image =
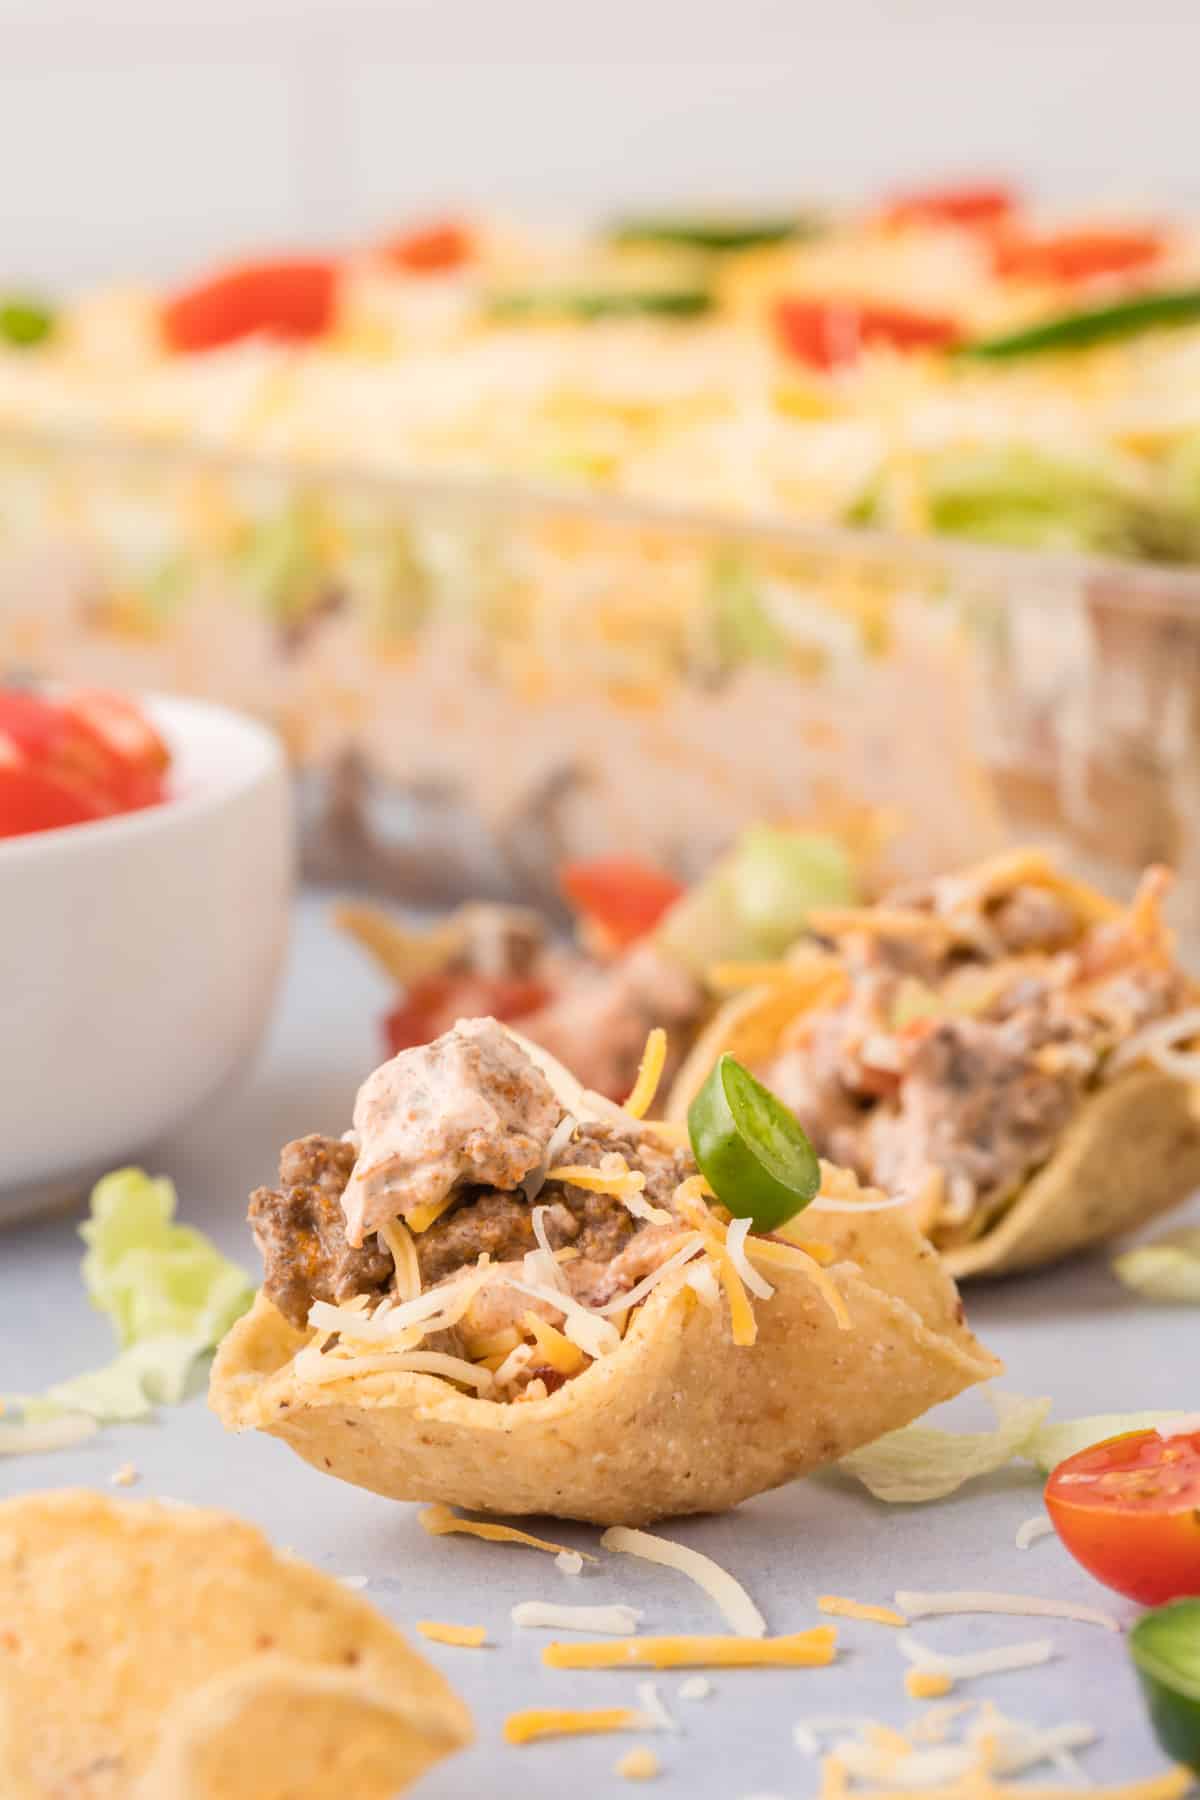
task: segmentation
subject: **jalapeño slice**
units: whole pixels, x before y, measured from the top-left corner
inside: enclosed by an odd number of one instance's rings
[[[1160,1745],[1167,1753],[1194,1771],[1200,1772],[1200,1599],[1182,1599],[1143,1615],[1128,1635],[1130,1651]]]
[[[749,1218],[756,1232],[769,1232],[781,1226],[811,1203],[820,1186],[820,1166],[815,1153],[796,1117],[732,1055],[723,1053],[689,1107],[687,1128],[699,1168],[719,1200],[735,1216]]]

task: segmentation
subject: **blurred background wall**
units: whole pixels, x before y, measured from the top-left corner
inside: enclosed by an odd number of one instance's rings
[[[6,276],[54,282],[193,266],[237,246],[346,239],[431,205],[471,201],[545,210],[680,197],[731,199],[815,192],[849,195],[932,173],[1013,172],[1053,196],[1200,201],[1196,92],[1200,84],[1200,0],[1008,0],[601,0],[440,0],[440,5],[342,0],[0,0],[0,167]]]

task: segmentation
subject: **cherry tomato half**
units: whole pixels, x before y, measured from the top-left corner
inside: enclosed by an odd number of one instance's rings
[[[118,696],[85,691],[49,696],[25,689],[0,689],[0,836],[22,835],[137,809],[163,801],[169,752],[157,733],[134,704]]]
[[[685,890],[682,884],[661,869],[628,858],[614,857],[567,862],[559,871],[560,886],[571,907],[589,923],[599,928],[607,944],[614,949],[624,948],[648,934]]]
[[[381,245],[379,253],[385,261],[410,274],[429,274],[449,272],[466,264],[474,253],[474,244],[470,232],[464,225],[452,220],[444,220],[406,231],[387,240]]]
[[[504,1021],[515,1021],[539,1009],[552,996],[543,982],[513,977],[489,977],[474,973],[449,971],[426,976],[410,985],[403,1000],[384,1019],[384,1034],[390,1053],[425,1044],[453,1027],[458,1018],[488,1016]]]
[[[1019,203],[1015,190],[1006,184],[976,183],[915,191],[897,195],[884,208],[884,222],[900,225],[915,223],[951,224],[966,227],[990,226],[1014,213]]]
[[[900,351],[947,348],[958,342],[961,335],[957,322],[947,317],[867,302],[794,296],[778,299],[773,306],[773,324],[782,347],[790,354],[818,369],[828,370],[855,362],[865,347],[884,345]]]
[[[1200,1596],[1200,1430],[1165,1438],[1152,1429],[1110,1438],[1067,1459],[1052,1472],[1045,1490],[1046,1507],[1065,1548],[1098,1580],[1134,1600],[1153,1606],[1183,1596]]]
[[[196,352],[223,347],[260,332],[283,340],[303,340],[321,336],[332,327],[336,307],[338,268],[333,261],[315,258],[287,258],[236,265],[178,294],[164,306],[160,320],[167,345],[176,352]]]
[[[999,276],[1067,284],[1134,272],[1150,266],[1160,258],[1166,245],[1160,232],[1151,228],[1134,229],[1098,228],[1040,237],[999,234],[992,245],[992,265]]]
[[[61,703],[63,714],[92,742],[109,763],[109,782],[123,811],[159,803],[164,797],[164,780],[171,756],[165,743],[138,705],[122,696],[93,690],[77,690],[65,696]]]

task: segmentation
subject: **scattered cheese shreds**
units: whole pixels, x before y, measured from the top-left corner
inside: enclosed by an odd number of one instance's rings
[[[577,1552],[565,1550],[558,1553],[556,1557],[556,1565],[563,1574],[573,1577],[581,1574],[583,1567],[583,1557]]]
[[[116,1469],[110,1478],[112,1485],[125,1488],[135,1485],[140,1478],[139,1471],[133,1463],[125,1462]]]
[[[1027,1550],[1037,1541],[1047,1535],[1052,1535],[1054,1531],[1053,1523],[1045,1513],[1039,1513],[1027,1519],[1019,1526],[1015,1535],[1015,1546],[1020,1550]]]
[[[634,1087],[625,1103],[625,1110],[637,1119],[644,1118],[656,1095],[665,1065],[667,1052],[667,1036],[663,1027],[654,1027],[649,1032],[643,1052]]]
[[[1103,1610],[1086,1605],[1031,1596],[970,1590],[935,1592],[898,1590],[895,1595],[896,1604],[910,1617],[917,1618],[961,1614],[998,1614],[1055,1618],[1097,1625],[1114,1633],[1122,1629],[1117,1617]]]
[[[702,1675],[686,1677],[680,1684],[678,1690],[679,1698],[688,1701],[699,1701],[709,1698],[713,1691],[712,1683]]]
[[[353,1591],[358,1591],[366,1589],[369,1583],[369,1577],[363,1573],[343,1576],[338,1578],[343,1586]]]
[[[832,1627],[818,1627],[805,1632],[772,1638],[728,1636],[690,1636],[650,1637],[581,1644],[552,1643],[543,1650],[542,1659],[546,1666],[563,1669],[590,1669],[647,1666],[656,1668],[770,1666],[816,1667],[829,1665],[835,1657],[836,1633]]]
[[[913,1666],[907,1671],[905,1677],[905,1690],[911,1699],[932,1699],[941,1698],[950,1693],[954,1685],[952,1678],[945,1672]]]
[[[420,1235],[429,1229],[457,1200],[458,1195],[454,1193],[439,1201],[412,1209],[407,1216],[405,1222],[410,1232]]]
[[[647,1747],[639,1746],[632,1749],[619,1759],[614,1766],[614,1773],[627,1780],[647,1780],[656,1778],[660,1772],[661,1766],[654,1752]]]
[[[486,1628],[482,1626],[467,1626],[435,1621],[418,1621],[416,1628],[420,1634],[431,1641],[456,1647],[478,1648],[484,1646],[486,1639]]]
[[[964,1778],[916,1789],[899,1785],[854,1790],[854,1800],[917,1800],[923,1795],[925,1800],[1010,1800],[1078,1800],[1081,1792],[1090,1800],[1181,1800],[1195,1787],[1196,1775],[1179,1765],[1163,1775],[1116,1786],[1093,1787],[1032,1785],[996,1782],[983,1772],[971,1772]],[[823,1760],[821,1800],[839,1800],[848,1793],[846,1764],[832,1754]],[[893,1770],[892,1778],[895,1782],[897,1771]]]
[[[640,1557],[651,1562],[678,1570],[699,1585],[713,1600],[733,1631],[747,1637],[765,1637],[767,1628],[766,1621],[751,1597],[729,1572],[703,1554],[675,1542],[644,1531],[618,1526],[607,1529],[600,1540],[604,1549]]]
[[[905,1659],[917,1667],[943,1673],[956,1680],[1016,1671],[1038,1666],[1051,1660],[1054,1653],[1051,1640],[1036,1640],[1020,1644],[961,1654],[948,1654],[937,1651],[923,1644],[907,1631],[896,1640]]]
[[[908,1625],[907,1617],[892,1608],[858,1602],[850,1598],[834,1595],[818,1596],[817,1604],[818,1610],[825,1614],[901,1627]]]
[[[529,1309],[524,1315],[523,1324],[533,1335],[539,1356],[551,1369],[568,1377],[577,1373],[584,1365],[586,1359],[583,1351],[554,1326]]]
[[[637,1709],[625,1707],[604,1709],[529,1709],[511,1714],[505,1719],[503,1733],[507,1743],[521,1745],[541,1738],[568,1735],[586,1735],[644,1728],[644,1719]]]
[[[429,1535],[465,1534],[488,1541],[517,1544],[557,1556],[578,1557],[581,1562],[598,1560],[589,1553],[573,1551],[563,1545],[531,1535],[517,1528],[492,1521],[466,1519],[454,1513],[446,1504],[438,1502],[425,1508],[418,1514],[418,1522]]]
[[[0,1455],[37,1454],[71,1447],[94,1435],[99,1429],[98,1419],[82,1412],[67,1412],[58,1416],[36,1421],[0,1422]]]
[[[586,1605],[565,1605],[551,1602],[527,1601],[513,1605],[511,1615],[514,1625],[529,1629],[546,1628],[597,1632],[624,1637],[634,1633],[643,1615],[639,1610],[623,1604],[590,1606]]]

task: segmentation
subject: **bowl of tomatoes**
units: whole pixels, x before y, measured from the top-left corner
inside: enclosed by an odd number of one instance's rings
[[[140,1154],[230,1082],[251,1057],[269,1015],[286,945],[293,858],[289,786],[283,748],[265,727],[224,709],[183,698],[141,698],[80,691],[0,688],[0,982],[5,1028],[0,1037],[0,1218],[15,1217],[69,1197],[114,1162]]]

